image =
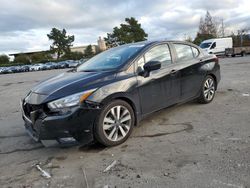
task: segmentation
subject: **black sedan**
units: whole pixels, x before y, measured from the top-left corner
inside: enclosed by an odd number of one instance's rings
[[[143,118],[149,114],[177,103],[181,103],[195,99],[202,103],[209,103],[213,100],[220,78],[220,67],[216,55],[206,54],[197,46],[190,43],[174,41],[157,41],[151,42],[147,41],[124,45],[110,49],[97,55],[75,69],[46,80],[29,91],[26,97],[21,100],[22,116],[25,122],[25,127],[33,138],[38,141],[51,140],[61,141],[74,139],[85,144],[97,141],[106,146],[111,146],[123,143],[129,136],[134,128]]]

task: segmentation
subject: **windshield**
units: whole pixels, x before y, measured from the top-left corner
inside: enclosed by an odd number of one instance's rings
[[[125,45],[113,48],[99,54],[90,59],[81,65],[77,68],[77,71],[100,71],[111,70],[116,69],[122,65],[140,50],[145,45],[143,44],[132,44],[130,45]]]
[[[208,43],[202,43],[201,42],[200,47],[204,49],[205,48],[209,48],[212,43],[210,42],[206,42]]]

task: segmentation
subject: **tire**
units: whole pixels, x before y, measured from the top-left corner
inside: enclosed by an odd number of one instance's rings
[[[207,76],[206,76],[202,84],[201,93],[198,99],[198,102],[204,104],[210,103],[214,98],[215,94],[216,83],[213,77],[209,75]]]
[[[243,57],[247,55],[246,54],[243,50],[243,52],[241,52],[241,56]]]
[[[131,106],[126,102],[122,100],[115,100],[113,101],[112,101],[104,107],[96,121],[95,125],[94,130],[95,139],[100,143],[106,146],[113,146],[118,145],[126,141],[127,139],[130,135],[133,129],[135,122],[135,117],[134,112]]]

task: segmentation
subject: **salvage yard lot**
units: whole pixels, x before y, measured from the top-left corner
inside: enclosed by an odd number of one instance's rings
[[[66,70],[56,70],[5,75],[0,75],[0,186],[6,187],[86,187],[86,179],[89,187],[103,187],[107,185],[111,187],[218,187],[250,187],[250,82],[250,57],[220,58],[222,80],[219,85],[214,101],[206,106],[193,102],[172,107],[153,114],[144,120],[135,129],[128,141],[121,145],[111,148],[107,148],[96,145],[85,147],[76,146],[69,148],[44,148],[41,144],[33,142],[25,132],[19,105],[19,101],[32,86],[45,79]],[[39,163],[41,167],[53,176],[46,180],[33,165]],[[107,172],[102,171],[114,161],[117,161],[116,165]]]

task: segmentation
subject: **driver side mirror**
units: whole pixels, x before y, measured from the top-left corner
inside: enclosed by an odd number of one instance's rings
[[[148,77],[150,72],[156,70],[160,69],[161,67],[161,62],[159,61],[150,61],[146,63],[146,65],[145,63],[143,67],[144,71],[140,72],[139,75],[146,77]]]
[[[145,71],[150,72],[154,70],[157,70],[161,68],[161,62],[159,61],[150,61],[146,63],[143,67]]]

